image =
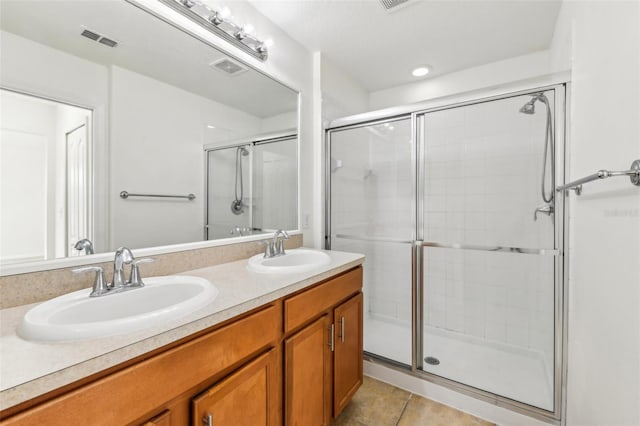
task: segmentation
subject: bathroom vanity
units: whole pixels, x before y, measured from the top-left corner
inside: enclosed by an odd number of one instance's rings
[[[308,273],[286,274],[258,274],[247,271],[245,260],[184,273],[209,278],[220,289],[220,296],[195,319],[186,319],[182,325],[172,325],[163,333],[136,341],[133,335],[127,347],[85,356],[86,360],[34,380],[45,387],[59,386],[41,394],[29,388],[29,383],[3,390],[0,396],[12,398],[16,403],[9,406],[3,404],[2,425],[60,424],[113,425],[329,425],[347,404],[362,382],[362,256],[328,251],[332,259],[330,265]],[[76,346],[78,353],[106,338],[90,341],[60,344],[28,343],[49,348],[54,358]],[[20,339],[3,334],[3,344],[19,344]],[[65,373],[76,378],[65,385],[60,377]],[[99,363],[108,367],[91,373]],[[223,277],[232,275],[234,279],[226,283]]]

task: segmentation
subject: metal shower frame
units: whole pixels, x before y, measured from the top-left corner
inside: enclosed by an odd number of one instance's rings
[[[568,245],[568,191],[557,192],[554,233],[554,250],[533,250],[527,254],[554,255],[554,382],[553,391],[554,410],[546,410],[436,375],[422,370],[423,335],[422,330],[424,277],[423,279],[424,247],[437,247],[442,245],[426,241],[421,233],[424,228],[423,217],[425,200],[423,186],[424,178],[425,142],[421,119],[428,113],[526,95],[533,95],[546,91],[554,91],[554,130],[556,138],[556,185],[562,185],[567,177],[566,162],[568,140],[567,129],[569,88],[571,83],[562,82],[527,88],[474,99],[447,103],[440,100],[438,105],[431,107],[427,104],[410,107],[391,108],[382,114],[374,112],[343,119],[334,120],[325,132],[325,249],[331,249],[331,137],[334,132],[402,120],[411,119],[411,140],[415,143],[412,152],[412,221],[415,226],[412,231],[412,241],[392,241],[412,244],[412,365],[409,366],[365,351],[365,359],[420,378],[490,403],[554,424],[563,424],[566,405],[566,374],[568,267],[568,259],[565,255]]]
[[[204,186],[205,190],[203,239],[208,242],[209,226],[208,220],[209,218],[209,196],[210,164],[209,153],[215,151],[238,148],[238,147],[253,148],[257,146],[280,142],[298,138],[298,132],[294,129],[289,129],[281,131],[237,140],[220,146],[214,145],[205,145],[203,149],[204,155]],[[251,178],[254,172],[253,156],[253,149],[249,150],[251,156],[251,160],[249,166],[249,193],[253,193],[253,183]],[[299,148],[299,143],[296,146],[296,163],[298,166]],[[253,225],[253,211],[249,208],[250,222]],[[297,195],[300,192],[296,191]]]

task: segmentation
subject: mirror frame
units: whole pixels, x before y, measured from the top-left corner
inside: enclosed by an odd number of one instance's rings
[[[293,91],[297,94],[297,124],[296,131],[298,136],[297,163],[297,230],[287,230],[290,235],[299,235],[303,234],[301,227],[302,214],[301,199],[301,142],[300,137],[302,97],[301,91],[261,68],[262,64],[238,48],[230,44],[223,47],[219,45],[225,43],[223,39],[218,40],[224,43],[217,43],[180,23],[178,15],[174,15],[177,19],[173,20],[166,15],[170,12],[177,13],[167,6],[159,2],[155,3],[143,0],[122,0],[136,7],[212,48],[217,50],[249,67],[252,71],[257,72]],[[96,254],[7,265],[0,267],[0,277],[65,268],[112,261],[114,254],[113,250]],[[255,241],[271,238],[270,234],[255,235],[212,240],[205,240],[186,243],[167,245],[134,249],[136,256],[149,256],[222,246]],[[94,114],[94,130],[96,125],[95,120],[96,107],[84,105],[70,101],[57,99],[53,97],[26,91],[17,88],[0,85],[3,89],[22,94],[91,110]],[[196,22],[188,20],[184,24],[199,26]],[[207,36],[214,38],[214,34],[203,28]],[[100,126],[108,126],[107,122],[100,122]],[[109,202],[105,200],[104,207],[108,206]],[[251,60],[240,58],[244,55]],[[237,50],[238,54],[230,50]]]

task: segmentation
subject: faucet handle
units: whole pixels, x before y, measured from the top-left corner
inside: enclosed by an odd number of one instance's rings
[[[127,284],[128,287],[143,287],[144,285],[140,275],[139,266],[137,265],[144,263],[150,263],[156,260],[152,258],[142,258],[140,259],[136,259],[131,262],[131,269],[130,278]]]
[[[104,277],[104,271],[102,267],[98,266],[89,266],[73,269],[72,272],[75,273],[96,272],[96,275],[92,290],[89,297],[95,297],[100,296],[107,293],[110,289],[105,282]]]

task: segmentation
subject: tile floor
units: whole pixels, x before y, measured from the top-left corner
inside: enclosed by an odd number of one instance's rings
[[[333,423],[333,426],[468,426],[490,426],[490,423],[442,404],[424,398],[393,386],[365,376],[363,384],[350,403]]]

